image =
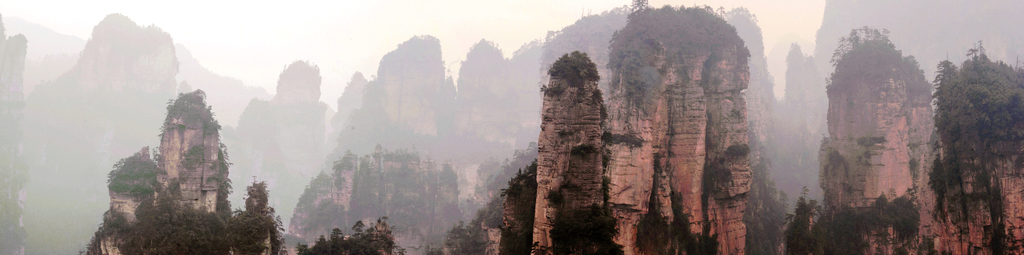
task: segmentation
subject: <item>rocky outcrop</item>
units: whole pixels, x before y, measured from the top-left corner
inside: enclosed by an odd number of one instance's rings
[[[286,67],[279,76],[276,93],[273,102],[280,104],[311,103],[319,103],[320,95],[321,78],[319,68],[306,61],[295,61]]]
[[[213,118],[212,112],[206,105],[206,97],[202,89],[179,96],[169,107],[161,136],[159,165],[165,174],[157,177],[163,186],[179,185],[183,203],[192,207],[210,212],[221,210],[230,210],[230,208],[218,208],[219,202],[226,201],[229,187],[226,185],[228,173],[228,165],[220,139],[219,131],[221,126]]]
[[[559,217],[564,217],[560,212],[584,210],[592,206],[603,206],[605,200],[603,192],[603,153],[601,137],[603,133],[602,125],[605,115],[602,94],[598,87],[598,75],[594,65],[585,54],[574,51],[571,55],[567,54],[554,63],[550,71],[551,81],[543,88],[544,96],[541,117],[541,131],[538,143],[537,189],[533,233],[533,242],[542,247],[555,247],[551,236],[551,231]]]
[[[536,71],[539,67],[540,46],[536,44],[528,44],[515,53],[511,59],[505,59],[501,50],[491,42],[481,40],[470,49],[461,65],[457,82],[458,90],[455,111],[455,132],[460,136],[498,143],[514,148],[523,148],[536,139],[538,133],[540,98],[537,84],[539,80]],[[505,114],[492,114],[496,112],[502,112]]]
[[[362,104],[362,96],[368,82],[362,73],[357,72],[352,75],[350,80],[345,87],[342,95],[337,100],[337,113],[330,119],[333,133],[329,139],[329,141],[336,141],[338,133],[344,127],[345,123],[355,110],[357,110]]]
[[[912,57],[905,57],[877,30],[864,29],[855,31],[861,40],[851,35],[849,44],[838,60],[827,91],[829,99],[828,118],[829,137],[822,142],[820,155],[821,169],[821,186],[824,191],[825,214],[838,215],[844,210],[859,211],[887,203],[876,203],[876,200],[891,201],[901,197],[914,197],[914,193],[921,190],[928,163],[932,158],[930,141],[933,131],[931,87]],[[891,233],[893,225],[865,224],[868,232],[861,233],[870,245],[866,251],[885,250],[886,254],[906,245],[917,238],[905,241],[898,237],[892,240],[876,239],[874,233]]]
[[[374,146],[379,145],[391,148],[401,148],[416,147],[423,152],[436,156],[441,156],[447,151],[455,151],[461,148],[462,139],[452,139],[443,145],[436,142],[438,137],[453,135],[454,123],[453,115],[456,97],[454,82],[451,78],[447,77],[441,55],[440,40],[430,36],[417,36],[397,46],[398,48],[382,57],[375,77],[366,86],[361,100],[362,105],[350,115],[338,134],[337,147],[334,151],[337,157],[347,150],[360,154],[372,153]]]
[[[23,110],[25,105],[23,77],[25,66],[27,39],[20,34],[7,38],[2,22],[0,22],[0,206],[5,212],[0,218],[0,244],[0,254],[23,254],[26,234],[23,224],[22,216],[25,200],[25,185],[27,181],[28,170],[22,154],[22,135],[21,120],[24,115]]]
[[[789,143],[773,136],[773,106],[775,102],[773,77],[768,71],[768,63],[762,41],[761,30],[754,15],[744,8],[738,8],[726,13],[726,19],[729,24],[736,27],[737,33],[743,40],[751,55],[749,62],[750,70],[750,81],[747,89],[744,93],[746,101],[750,155],[749,156],[752,178],[747,198],[747,209],[744,219],[747,229],[747,235],[745,249],[748,254],[783,254],[783,230],[787,213],[784,198],[779,192],[771,176],[773,167],[770,155],[776,147],[776,143]]]
[[[683,249],[675,240],[690,238],[717,242],[717,252],[724,254],[744,254],[745,230],[742,220],[751,176],[748,157],[749,153],[745,99],[742,91],[747,88],[749,77],[747,62],[749,55],[735,29],[708,8],[665,8],[634,13],[626,27],[619,31],[612,41],[611,66],[613,73],[608,101],[607,148],[611,152],[606,174],[611,178],[609,200],[619,233],[614,237],[627,254],[660,252],[675,247]]]
[[[380,104],[387,121],[393,123],[402,128],[412,130],[414,134],[427,135],[438,135],[444,124],[446,115],[450,114],[451,104],[455,98],[455,89],[451,81],[445,76],[444,67],[440,57],[441,51],[439,40],[430,36],[420,36],[411,39],[399,46],[396,50],[385,55],[381,60],[376,82],[372,84],[370,89],[379,96],[380,102],[368,102],[364,97],[364,103]]]
[[[991,61],[980,46],[968,52],[969,60],[963,62],[959,67],[948,61],[940,62],[937,76],[935,97],[937,109],[935,118],[937,142],[940,148],[928,180],[934,200],[934,235],[926,239],[940,254],[1020,254],[1024,248],[1024,198],[1021,191],[1024,187],[1024,135],[1021,131],[1024,126],[1024,106],[1020,103],[1024,93],[1024,70],[999,61]]]
[[[224,146],[220,143],[219,126],[206,102],[205,94],[201,89],[193,92],[182,94],[167,107],[167,115],[163,126],[158,156],[154,158],[150,153],[150,147],[145,147],[133,155],[118,161],[108,176],[108,187],[110,198],[110,208],[104,215],[104,220],[89,246],[89,254],[121,254],[118,245],[124,242],[126,231],[138,221],[136,217],[138,208],[145,203],[155,204],[154,199],[164,196],[175,199],[177,203],[198,211],[227,215],[232,211],[226,199],[229,190],[228,167]]]
[[[327,154],[326,144],[327,126],[325,115],[328,108],[325,103],[320,102],[322,80],[319,68],[308,61],[294,61],[280,73],[275,97],[268,101],[253,99],[249,102],[241,116],[234,136],[226,136],[226,142],[233,150],[235,179],[254,178],[266,181],[269,189],[275,191],[275,199],[270,202],[282,215],[292,215],[293,203],[301,194],[301,188],[317,175],[324,167],[323,160]],[[240,201],[243,194],[234,194],[231,201]]]
[[[522,171],[521,171],[508,182],[509,185],[503,194],[505,195],[502,204],[502,219],[501,236],[499,242],[499,254],[530,254],[534,248],[533,233],[537,200],[537,166],[536,162]]]
[[[111,14],[106,17],[93,29],[92,36],[86,45],[75,68],[79,73],[80,86],[86,90],[99,89],[115,91],[139,91],[147,93],[160,93],[167,94],[174,93],[177,84],[175,77],[178,72],[178,65],[173,42],[169,34],[154,26],[141,27],[127,17],[120,14]]]

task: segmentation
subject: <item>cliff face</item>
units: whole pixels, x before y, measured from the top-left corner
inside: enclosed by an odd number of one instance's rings
[[[160,146],[158,150],[160,155],[154,159],[149,147],[145,147],[133,155],[117,162],[108,176],[107,186],[110,198],[109,210],[104,214],[104,220],[89,246],[89,254],[121,254],[119,246],[127,242],[124,236],[134,232],[129,229],[139,224],[137,211],[145,204],[151,208],[156,204],[155,199],[168,196],[175,203],[203,212],[229,215],[231,209],[227,201],[228,186],[228,165],[223,147],[220,143],[219,134],[220,125],[214,120],[211,110],[206,104],[205,93],[199,89],[193,92],[182,94],[167,107],[167,114],[162,130]],[[204,226],[189,226],[197,229]],[[160,212],[164,213],[181,213],[179,212]],[[142,222],[146,225],[154,222]]]
[[[82,53],[76,68],[80,73],[80,84],[85,90],[102,89],[117,91],[131,90],[152,93],[173,93],[177,85],[175,78],[178,72],[178,65],[173,42],[167,33],[154,26],[142,27],[123,15],[111,13],[93,29],[92,36]]]
[[[213,114],[205,104],[205,92],[198,90],[187,94],[183,94],[169,106],[161,137],[159,166],[166,173],[157,178],[163,186],[179,185],[183,203],[192,207],[210,212],[221,210],[230,210],[230,208],[218,208],[219,203],[226,200],[228,186],[224,184],[228,177],[227,161],[225,157],[219,134],[220,126],[213,118]]]
[[[603,154],[601,137],[603,133],[602,124],[605,113],[602,96],[597,84],[598,76],[593,63],[582,53],[574,52],[564,56],[554,63],[551,73],[551,80],[544,88],[544,96],[541,117],[541,131],[538,143],[537,187],[533,235],[534,242],[543,247],[553,247],[551,231],[561,212],[586,209],[591,206],[604,206],[604,198],[602,190]]]
[[[623,246],[627,255],[669,249],[658,240],[644,237],[672,226],[673,235],[680,237],[695,235],[716,236],[718,253],[744,254],[745,228],[742,221],[751,176],[748,158],[749,153],[745,99],[741,92],[746,89],[749,78],[747,63],[749,53],[736,33],[735,29],[709,10],[696,8],[675,10],[667,7],[637,14],[613,40],[611,65],[614,74],[608,103],[609,107],[607,132],[610,160],[607,171],[611,179],[609,202],[618,223],[618,233],[614,240]],[[659,224],[640,223],[644,216]]]
[[[442,156],[442,152],[459,150],[462,146],[453,146],[460,139],[454,139],[444,145],[437,143],[436,138],[453,134],[455,122],[453,116],[456,94],[454,81],[445,74],[444,64],[441,58],[441,49],[439,40],[430,36],[417,36],[399,45],[398,48],[382,57],[375,79],[369,81],[365,88],[359,109],[355,110],[341,128],[334,153],[340,157],[347,149],[359,154],[372,153],[375,144],[390,148],[408,148],[414,146],[426,153],[436,156]]]
[[[7,211],[0,219],[0,254],[23,254],[26,234],[22,222],[22,212],[26,198],[24,186],[28,179],[28,170],[22,155],[22,135],[21,120],[24,115],[23,110],[25,103],[23,89],[23,77],[27,45],[27,39],[21,34],[7,38],[2,22],[0,22],[0,207]]]
[[[269,189],[275,191],[275,197],[270,204],[286,217],[290,217],[294,208],[293,202],[301,195],[302,188],[324,168],[323,160],[327,153],[326,145],[327,127],[325,116],[328,107],[320,101],[321,77],[319,68],[311,63],[304,61],[295,61],[287,66],[279,76],[276,95],[272,100],[251,99],[240,117],[239,124],[231,135],[225,135],[225,143],[232,148],[235,165],[233,178],[238,179],[248,179],[255,175],[257,179],[266,181]],[[232,201],[240,202],[243,194],[232,194]]]
[[[502,203],[502,214],[501,235],[499,239],[499,254],[530,254],[533,249],[533,233],[537,200],[537,166],[536,161],[531,166],[520,172],[508,182],[509,185],[504,194],[504,200]]]
[[[932,157],[930,141],[933,130],[931,99],[931,86],[912,57],[904,57],[886,37],[877,30],[857,29],[849,38],[849,44],[838,60],[827,89],[829,104],[827,119],[830,137],[821,144],[821,186],[824,191],[825,214],[840,215],[848,210],[852,212],[882,205],[902,197],[919,198],[913,203],[919,206],[929,197],[922,186],[928,163]],[[865,232],[860,233],[869,245],[865,251],[905,249],[915,238],[908,240],[905,234],[891,240],[875,238],[875,233],[892,233],[892,225],[865,224]],[[900,217],[927,218],[926,215],[900,215]],[[911,214],[921,213],[915,209]]]
[[[491,42],[482,40],[471,48],[459,70],[458,89],[455,111],[455,132],[461,136],[476,138],[492,142],[497,142],[512,148],[523,148],[537,138],[539,116],[535,113],[539,112],[540,101],[538,87],[539,80],[536,71],[539,67],[540,46],[535,43],[525,45],[513,55],[512,59],[505,59],[500,49]],[[496,112],[502,112],[505,114],[492,114]]]
[[[1024,169],[1024,135],[1020,132],[1024,126],[1024,106],[1019,103],[1024,94],[1024,70],[988,59],[984,48],[969,51],[969,59],[959,67],[948,61],[940,62],[935,96],[937,108],[935,119],[936,134],[940,149],[929,177],[930,191],[934,192],[934,239],[929,240],[939,252],[953,254],[1019,254],[1024,248],[1024,200],[1021,191],[1024,186],[1024,179],[1020,174]]]
[[[449,105],[455,98],[455,89],[452,83],[445,75],[443,63],[440,56],[441,51],[438,39],[428,36],[414,38],[404,43],[395,51],[385,55],[382,59],[375,84],[382,93],[380,104],[387,120],[403,128],[410,129],[416,134],[425,135],[438,135],[439,128],[443,129],[443,122],[451,110]],[[414,50],[418,54],[411,54]]]
[[[750,82],[745,94],[748,125],[748,135],[750,152],[749,156],[752,178],[747,198],[747,209],[744,219],[747,229],[747,235],[745,249],[748,254],[783,254],[784,225],[787,213],[784,198],[777,189],[772,177],[774,168],[770,156],[776,149],[778,143],[787,143],[791,141],[780,140],[772,134],[774,127],[773,107],[776,101],[773,90],[773,76],[768,71],[768,63],[762,43],[761,30],[754,15],[744,8],[738,8],[726,13],[726,19],[729,24],[736,27],[737,33],[745,43],[751,55],[749,62],[750,70]]]

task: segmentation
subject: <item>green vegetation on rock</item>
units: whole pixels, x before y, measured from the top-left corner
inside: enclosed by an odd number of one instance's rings
[[[155,188],[159,186],[157,182],[157,175],[164,172],[158,168],[156,161],[150,158],[148,152],[144,151],[132,156],[121,160],[114,165],[114,170],[108,174],[108,189],[112,192],[122,194],[127,194],[134,197],[150,197],[155,193]],[[147,150],[147,147],[142,150]]]
[[[1024,142],[1024,129],[1020,128],[1024,120],[1024,69],[1012,67],[1006,63],[993,61],[988,58],[982,46],[968,51],[969,58],[959,67],[948,61],[941,62],[938,66],[935,97],[937,108],[935,122],[941,152],[935,160],[931,171],[929,185],[936,195],[935,218],[973,225],[975,215],[982,214],[990,217],[991,235],[984,240],[994,253],[1011,253],[1012,244],[1008,243],[1008,230],[1004,220],[1004,196],[1001,178],[1007,174],[1016,175],[1020,173],[1007,173],[1007,168],[1018,169],[1020,167],[1006,165],[1019,164],[1020,147]]]

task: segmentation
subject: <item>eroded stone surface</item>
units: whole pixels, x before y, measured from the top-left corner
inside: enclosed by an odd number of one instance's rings
[[[601,137],[603,133],[602,127],[604,108],[601,92],[596,81],[572,81],[569,77],[555,77],[551,78],[544,96],[541,131],[538,144],[537,190],[533,234],[533,241],[543,247],[552,247],[552,242],[549,233],[558,210],[577,210],[586,208],[592,205],[603,206],[604,198],[601,190],[603,171],[602,162],[603,154]]]
[[[606,145],[612,153],[607,172],[611,179],[611,199],[613,215],[617,220],[619,233],[614,240],[623,246],[626,254],[640,253],[636,238],[640,219],[650,211],[650,198],[657,200],[658,215],[670,221],[675,217],[671,208],[676,207],[688,217],[691,234],[718,234],[719,252],[725,254],[744,254],[746,228],[742,220],[746,205],[746,196],[751,178],[748,157],[748,140],[745,97],[742,92],[749,82],[749,70],[745,59],[749,54],[742,44],[723,42],[707,52],[689,52],[682,60],[668,61],[664,55],[654,55],[649,61],[650,65],[639,70],[657,70],[656,83],[643,85],[650,91],[640,104],[633,103],[622,86],[613,86],[609,96],[609,117],[607,129],[613,139]],[[706,183],[710,171],[714,171],[720,178]],[[725,152],[731,148],[738,151],[734,156]],[[635,70],[620,69],[613,72],[635,72]],[[705,183],[713,185],[705,188]]]

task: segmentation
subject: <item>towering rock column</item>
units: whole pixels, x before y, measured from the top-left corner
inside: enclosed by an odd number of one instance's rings
[[[883,33],[873,29],[863,28],[854,31],[845,43],[827,88],[829,103],[827,118],[829,137],[822,142],[819,159],[821,166],[820,180],[826,206],[825,215],[837,215],[846,210],[869,217],[879,213],[861,209],[891,205],[875,202],[881,198],[888,202],[901,197],[905,199],[920,198],[914,203],[922,209],[931,209],[930,203],[923,203],[930,194],[918,185],[926,185],[927,171],[933,159],[929,142],[933,132],[931,87],[913,57],[904,57]],[[906,238],[894,238],[887,240],[875,237],[875,233],[892,233],[893,226],[882,223],[865,225],[861,238],[871,244],[866,252],[878,249],[891,251],[897,248],[912,245]],[[928,225],[928,214],[921,214],[921,225]],[[918,218],[918,215],[897,215],[901,217]],[[834,221],[843,221],[848,219],[836,217]],[[879,210],[890,210],[885,208],[875,208]]]
[[[611,154],[607,172],[611,179],[609,203],[619,232],[615,237],[616,243],[623,245],[625,254],[647,254],[685,250],[683,242],[702,242],[701,247],[715,247],[720,254],[744,254],[746,228],[742,221],[751,178],[745,101],[743,92],[747,87],[750,77],[747,61],[749,53],[733,27],[708,9],[696,8],[639,10],[613,39],[610,65],[614,74],[609,93],[609,114],[606,146]]]
[[[541,130],[538,146],[537,190],[533,234],[533,241],[543,247],[553,247],[551,232],[556,217],[563,216],[558,213],[585,209],[592,206],[604,206],[604,196],[602,191],[603,173],[603,148],[601,138],[603,133],[602,124],[605,113],[602,96],[597,83],[599,79],[595,66],[584,53],[575,52],[564,56],[553,64],[550,72],[551,80],[544,89]]]
[[[220,126],[213,118],[211,110],[206,106],[205,94],[201,89],[190,93],[180,95],[169,108],[161,136],[159,167],[167,173],[157,178],[165,187],[169,185],[179,185],[184,203],[198,209],[202,209],[209,212],[220,210],[230,210],[230,208],[217,208],[217,204],[222,200],[226,200],[226,192],[221,192],[223,182],[227,179],[227,164],[223,154],[219,134]]]

